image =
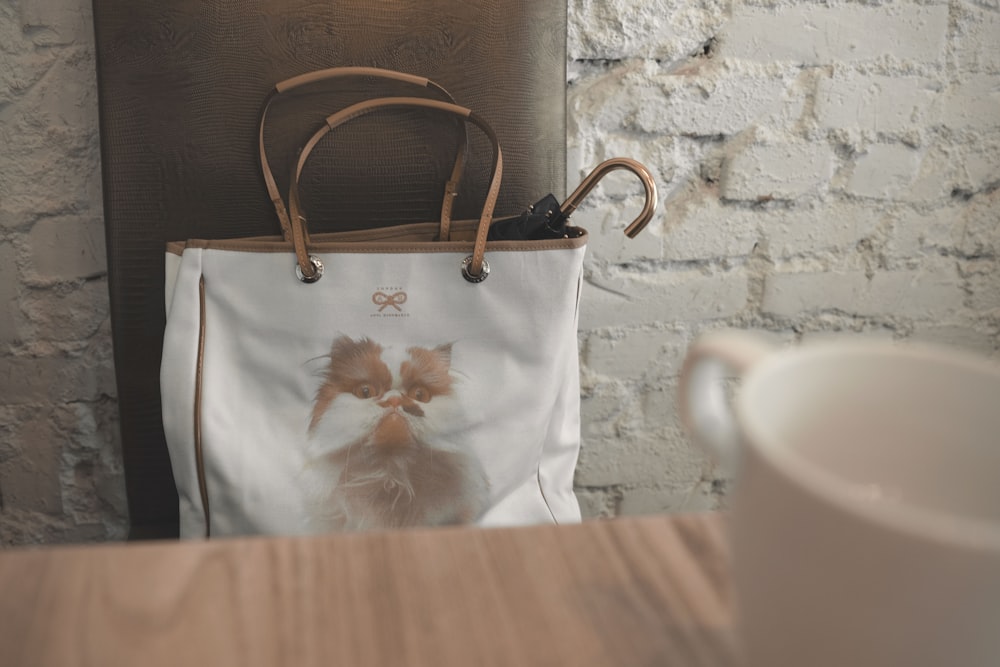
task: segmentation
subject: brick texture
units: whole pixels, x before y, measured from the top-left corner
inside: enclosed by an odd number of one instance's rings
[[[0,545],[120,539],[125,535],[126,518],[112,362],[100,178],[96,82],[90,2],[55,0],[41,4],[0,0],[0,143],[4,146],[0,160],[0,417]]]
[[[849,3],[833,7],[809,3],[779,2],[773,7],[755,7],[734,3],[734,12],[730,21],[723,27],[720,38],[726,52],[734,57],[760,61],[789,60],[807,65],[824,65],[870,61],[888,56],[919,62],[936,62],[943,56],[948,23],[948,6],[942,3],[928,5],[911,2],[898,2],[881,8]]]
[[[826,145],[802,141],[777,144],[754,144],[731,155],[726,161],[722,175],[721,192],[723,198],[741,200],[795,199],[812,194],[817,194],[829,183],[833,170],[833,151]]]
[[[850,71],[840,71],[832,76],[825,76],[820,79],[816,95],[816,116],[821,127],[829,129],[843,129],[876,133],[901,133],[934,124],[935,119],[934,103],[941,93],[941,84],[929,78],[908,76],[899,77],[861,74]]]
[[[68,218],[42,219],[34,224],[28,236],[32,254],[32,267],[39,280],[54,280],[58,281],[97,277],[106,273],[106,257],[103,221],[99,218],[82,219],[70,217]]]
[[[18,333],[18,322],[20,318],[18,311],[18,285],[19,279],[15,248],[9,243],[0,243],[0,349],[16,341]]]
[[[856,160],[846,186],[847,192],[853,196],[886,199],[896,198],[907,192],[917,175],[922,159],[921,152],[902,144],[874,144]]]

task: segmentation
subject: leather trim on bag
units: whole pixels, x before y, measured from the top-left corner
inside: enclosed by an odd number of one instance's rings
[[[166,252],[174,255],[181,256],[187,244],[183,242],[168,242],[166,245]]]
[[[451,237],[456,240],[445,242],[431,241],[427,235],[418,233],[386,235],[380,240],[349,241],[332,235],[319,234],[311,237],[310,250],[315,253],[429,253],[470,252],[474,246],[473,239],[456,239],[462,235],[453,230]],[[175,248],[197,248],[213,250],[270,253],[294,253],[292,243],[282,241],[279,237],[257,237],[251,238],[212,240],[196,239],[168,246],[168,252],[176,252]],[[517,241],[489,241],[486,247],[490,252],[503,252],[507,251],[526,252],[580,248],[587,244],[588,234],[580,229],[580,236],[561,239]],[[435,224],[431,236],[438,232]]]
[[[320,253],[368,254],[453,253],[471,252],[474,246],[471,242],[428,243],[412,242],[408,244],[386,243],[345,244],[341,243],[314,243],[310,244],[310,250],[313,254]],[[291,243],[269,242],[254,243],[244,240],[222,241],[211,241],[193,240],[188,242],[187,247],[214,250],[265,253],[294,253]],[[532,241],[528,242],[506,241],[489,242],[486,247],[490,252],[521,252],[555,250],[572,250],[586,245],[586,239],[559,239],[551,241]]]
[[[210,517],[202,438],[202,407],[206,318],[205,279],[203,275],[199,281],[199,331],[196,367],[194,410],[194,443],[197,477],[204,515],[205,527],[205,537],[210,538]]]

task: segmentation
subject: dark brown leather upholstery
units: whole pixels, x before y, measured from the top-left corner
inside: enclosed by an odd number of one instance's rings
[[[132,538],[177,535],[177,501],[161,424],[158,376],[163,326],[163,255],[165,241],[192,238],[224,238],[281,233],[265,190],[257,158],[257,120],[264,97],[278,81],[311,70],[348,65],[381,67],[430,77],[451,92],[459,103],[478,112],[497,130],[507,165],[496,215],[514,214],[549,192],[562,196],[565,178],[565,0],[349,0],[345,1],[93,0],[98,60],[104,195],[114,342]],[[318,146],[303,179],[303,201],[313,231],[330,231],[437,219],[457,140],[455,119],[417,110],[372,113]],[[422,94],[405,84],[362,79],[312,87],[279,98],[270,112],[267,151],[283,193],[296,150],[328,114],[366,96]],[[470,160],[455,207],[454,219],[477,218],[487,188],[491,155],[486,139],[474,132],[470,137]]]

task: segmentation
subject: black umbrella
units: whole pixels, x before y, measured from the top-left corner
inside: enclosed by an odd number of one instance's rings
[[[538,240],[564,238],[575,235],[568,223],[571,215],[582,201],[604,176],[617,169],[624,169],[632,172],[640,179],[645,189],[646,199],[643,209],[638,217],[626,228],[625,233],[629,238],[634,238],[650,221],[657,205],[657,192],[655,183],[649,170],[639,162],[626,158],[613,158],[601,163],[587,176],[561,206],[553,195],[547,195],[518,216],[496,220],[489,229],[488,241],[509,240]]]

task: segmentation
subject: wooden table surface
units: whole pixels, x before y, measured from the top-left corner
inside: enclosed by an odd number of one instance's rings
[[[0,665],[36,665],[140,665],[341,666],[388,665],[462,667],[554,665],[558,667],[656,665],[727,667],[737,664],[723,520],[718,515],[703,514],[592,521],[577,525],[478,530],[444,529],[303,538],[258,538],[178,543],[145,543],[0,551]]]

